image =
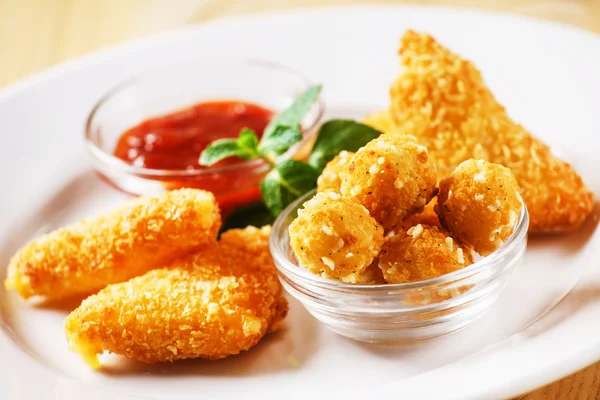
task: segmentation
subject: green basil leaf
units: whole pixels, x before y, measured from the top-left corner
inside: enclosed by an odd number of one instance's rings
[[[210,166],[223,159],[234,156],[248,160],[255,158],[259,156],[257,149],[258,139],[256,134],[251,130],[247,128],[243,128],[238,139],[219,139],[214,141],[201,153],[199,161],[200,165]]]
[[[302,195],[315,188],[319,172],[309,165],[303,162],[289,159],[282,162],[275,169],[268,173],[261,183],[261,190],[263,199],[273,215],[278,216],[282,210]]]
[[[273,119],[264,130],[263,136],[258,147],[259,152],[264,155],[275,156],[283,154],[293,145],[302,139],[301,127],[301,123],[304,117],[318,98],[322,88],[320,84],[308,89],[297,97],[293,104]]]
[[[271,212],[263,201],[258,201],[238,208],[229,214],[225,220],[221,228],[221,232],[231,229],[240,228],[244,228],[247,226],[253,226],[260,227],[274,223],[275,218]]]
[[[326,164],[343,150],[352,151],[356,151],[367,143],[381,135],[381,132],[368,126],[352,120],[339,119],[335,119],[326,122],[321,127],[314,145],[308,160],[309,164],[318,171],[322,171]]]
[[[258,144],[258,138],[255,132],[248,128],[243,128],[241,131],[237,140],[238,141],[238,145],[242,148],[251,150],[256,151]]]
[[[322,89],[322,85],[316,85],[309,88],[299,95],[290,106],[276,117],[265,130],[265,133],[268,137],[269,129],[275,126],[280,125],[292,127],[299,127],[303,118],[317,99]]]
[[[299,128],[293,128],[281,125],[276,127],[275,127],[270,139],[261,141],[259,148],[259,153],[271,156],[277,156],[283,154],[293,145],[302,139],[302,134]]]

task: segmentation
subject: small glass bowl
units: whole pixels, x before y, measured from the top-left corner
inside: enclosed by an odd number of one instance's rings
[[[526,245],[529,219],[526,207],[522,208],[512,234],[500,248],[490,255],[462,269],[436,278],[410,283],[370,285],[345,283],[320,277],[309,272],[300,266],[294,253],[289,244],[288,229],[304,202],[313,196],[314,192],[302,197],[283,211],[273,226],[270,241],[270,247],[282,284],[288,292],[302,303],[313,316],[337,333],[352,339],[366,342],[400,344],[429,339],[455,331],[465,326],[485,313],[496,299],[511,272],[522,262]]]
[[[133,194],[155,194],[178,187],[194,187],[211,191],[224,203],[239,195],[245,198],[260,197],[258,183],[268,170],[268,166],[260,160],[252,160],[223,167],[174,170],[152,169],[131,165],[113,155],[119,137],[128,129],[148,119],[183,109],[204,101],[237,100],[256,104],[271,110],[276,114],[288,107],[300,93],[314,84],[309,79],[294,69],[268,61],[234,58],[207,58],[160,67],[133,78],[113,88],[94,107],[87,121],[85,136],[86,147],[91,155],[92,165],[107,181],[123,191]],[[280,158],[301,157],[312,140],[324,112],[323,102],[319,98],[302,122],[304,138]]]

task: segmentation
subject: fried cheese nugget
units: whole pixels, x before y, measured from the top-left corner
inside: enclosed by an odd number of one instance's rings
[[[100,365],[97,355],[107,351],[146,363],[162,362],[193,358],[218,359],[237,354],[256,345],[264,335],[280,327],[280,321],[286,316],[288,307],[266,244],[259,239],[262,256],[249,258],[247,249],[236,244],[222,243],[206,246],[197,253],[181,258],[164,268],[154,270],[125,282],[111,285],[86,299],[65,321],[65,331],[70,350],[79,353],[92,368]]]
[[[522,203],[518,185],[514,176],[508,168],[481,160],[470,159],[461,163],[452,174],[441,182],[437,209],[442,225],[452,233],[454,237],[463,242],[470,245],[481,255],[488,255],[501,246],[512,232],[520,214]]]
[[[316,194],[312,199],[304,203],[304,208],[298,211],[298,216],[289,227],[290,244],[303,267],[312,273],[325,277],[350,282],[356,282],[357,278],[372,262],[376,256],[383,242],[383,229],[369,214],[366,208],[351,200],[340,197],[339,193],[331,192],[322,192]]]
[[[6,289],[14,289],[24,298],[39,296],[49,299],[59,299],[77,295],[93,293],[112,283],[122,282],[165,264],[175,258],[188,253],[199,246],[215,241],[221,222],[219,210],[214,197],[211,193],[193,189],[181,189],[153,197],[140,197],[107,214],[84,220],[69,227],[63,228],[33,240],[17,252],[9,262]]]
[[[432,226],[422,224],[418,224],[407,230],[403,230],[397,233],[393,237],[387,238],[379,254],[379,266],[387,283],[401,283],[418,281],[437,277],[460,269],[473,263],[473,257],[471,251],[466,247],[455,242],[449,233]]]
[[[342,180],[342,176],[344,175],[346,167],[355,153],[346,151],[342,151],[328,163],[327,163],[317,181],[317,191],[319,192],[332,191],[339,192]]]
[[[413,136],[402,134],[384,134],[370,142],[356,152],[347,168],[347,172],[342,177],[341,192],[343,196],[356,201],[366,207],[374,218],[387,231],[402,222],[405,217],[422,209],[436,193],[436,168],[425,146],[420,145]]]
[[[479,71],[472,63],[461,58],[439,44],[430,36],[409,31],[402,38],[400,52],[403,71],[391,88],[391,115],[396,129],[414,134],[422,144],[427,146],[436,163],[440,176],[447,176],[462,162],[470,158],[481,159],[511,168],[519,184],[521,193],[530,214],[530,232],[561,232],[576,230],[593,210],[594,196],[571,166],[553,155],[549,147],[511,119],[503,106],[498,103],[484,82]]]

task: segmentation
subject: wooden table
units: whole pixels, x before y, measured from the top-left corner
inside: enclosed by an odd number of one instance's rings
[[[59,62],[110,44],[166,29],[222,16],[260,11],[315,5],[336,5],[368,2],[352,0],[130,0],[0,0],[0,87]],[[600,33],[600,0],[432,0],[419,3],[468,6],[520,14],[557,21]],[[555,399],[596,399],[600,390],[600,362],[573,375],[521,397],[528,400]],[[373,2],[386,3],[410,2],[377,0]]]

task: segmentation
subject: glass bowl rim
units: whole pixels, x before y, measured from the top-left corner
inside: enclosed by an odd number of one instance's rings
[[[282,227],[286,219],[306,201],[315,194],[315,189],[299,198],[282,211],[273,225],[269,240],[269,246],[277,268],[280,272],[294,281],[298,278],[314,286],[339,292],[356,294],[362,292],[372,295],[378,292],[384,294],[391,292],[413,291],[417,290],[432,289],[441,284],[447,284],[459,281],[478,274],[488,267],[512,252],[519,244],[526,240],[529,223],[529,214],[526,206],[523,201],[519,217],[515,223],[513,231],[502,246],[489,255],[481,258],[472,264],[460,269],[434,278],[413,282],[390,284],[360,284],[350,283],[324,278],[311,273],[290,260],[283,252],[279,244]],[[498,268],[497,272],[501,272],[503,268]]]
[[[99,110],[112,98],[126,88],[162,71],[181,65],[180,63],[172,62],[153,68],[140,73],[135,74],[117,84],[103,94],[95,104],[86,119],[84,140],[88,152],[97,160],[124,173],[135,175],[141,177],[189,177],[219,173],[225,173],[249,168],[254,169],[264,167],[264,161],[260,159],[249,160],[226,166],[214,168],[210,167],[206,168],[182,169],[171,170],[140,167],[129,164],[99,147],[93,138],[92,125]],[[274,71],[284,72],[299,78],[307,88],[317,83],[298,70],[285,64],[263,59],[229,56],[215,56],[201,59],[192,62],[199,65],[220,62],[228,62],[237,65],[246,65]],[[316,100],[317,113],[305,130],[311,132],[316,128],[324,116],[325,108],[322,93]],[[307,138],[303,139],[294,145],[285,153],[277,157],[278,162],[292,157],[305,142]],[[189,66],[190,62],[184,65]]]

